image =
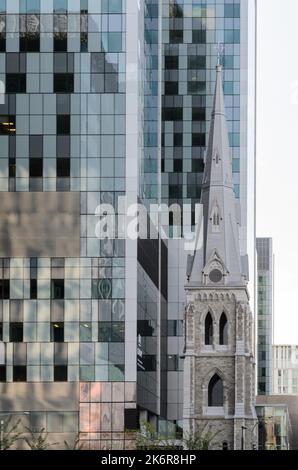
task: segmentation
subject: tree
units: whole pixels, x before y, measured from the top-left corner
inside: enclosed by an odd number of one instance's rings
[[[77,435],[74,441],[70,444],[66,441],[64,441],[65,449],[66,450],[82,450],[83,448],[83,443],[80,443],[80,439],[79,435]]]
[[[29,438],[25,436],[24,439],[28,446],[31,450],[46,450],[50,447],[59,443],[55,442],[57,443],[51,443],[51,444],[47,442],[48,437],[48,433],[45,432],[45,428],[42,428],[38,433],[34,433],[30,428],[25,428],[27,432],[28,432],[30,436]]]
[[[183,447],[187,450],[209,450],[210,446],[214,441],[215,437],[222,431],[218,430],[213,433],[209,426],[207,423],[201,428],[197,426],[194,432],[184,433],[183,442]]]
[[[1,424],[0,425],[1,426],[0,433],[0,450],[7,450],[14,446],[14,445],[21,437],[23,433],[17,430],[21,422],[20,418],[14,425],[11,425],[12,417],[11,415],[10,417],[5,420],[1,420]]]
[[[174,436],[170,437],[159,434],[152,425],[151,423],[145,422],[141,422],[141,429],[135,433],[135,438],[136,448],[139,450],[151,450],[166,449],[168,450],[177,449],[177,444]]]

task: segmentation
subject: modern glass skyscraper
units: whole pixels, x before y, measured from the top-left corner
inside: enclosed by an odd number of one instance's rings
[[[273,393],[273,356],[272,358],[273,340],[274,286],[274,263],[272,243],[272,238],[257,238],[256,242],[257,252],[257,301],[258,309],[257,313],[258,345],[258,395],[269,395]]]
[[[253,168],[253,122],[248,120],[249,77],[249,53],[248,23],[254,19],[250,0],[239,1],[94,0],[0,0],[0,80],[5,86],[4,104],[0,104],[0,258],[0,412],[22,416],[23,424],[37,431],[44,427],[53,442],[73,441],[78,433],[86,448],[130,448],[131,440],[125,429],[135,428],[139,418],[174,425],[182,418],[182,329],[186,256],[178,241],[114,239],[99,240],[95,234],[101,214],[95,211],[99,204],[112,204],[120,215],[124,211],[117,198],[126,194],[127,204],[167,202],[194,203],[199,201],[204,152],[209,126],[218,41],[224,43],[223,57],[226,100],[233,157],[235,191],[241,200],[243,253],[246,253],[247,185],[249,167]]]

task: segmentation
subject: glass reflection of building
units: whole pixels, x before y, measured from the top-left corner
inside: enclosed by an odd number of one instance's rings
[[[268,238],[257,238],[256,242],[257,256],[257,310],[258,332],[257,336],[258,358],[258,394],[263,395],[268,395],[272,394],[273,388],[272,382],[273,370],[273,360],[272,356],[273,340],[273,315],[274,287],[273,283],[274,275],[274,263],[273,256],[272,239]]]
[[[264,406],[258,404],[256,408],[258,417],[258,422],[259,450],[290,450],[291,434],[291,424],[287,405],[276,405],[272,406],[268,405]]]

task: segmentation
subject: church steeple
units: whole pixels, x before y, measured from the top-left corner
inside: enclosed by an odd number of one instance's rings
[[[203,205],[204,223],[204,240],[203,253],[197,254],[193,260],[191,272],[189,272],[190,282],[202,282],[202,272],[204,285],[209,282],[214,283],[216,279],[225,284],[241,285],[245,283],[242,271],[239,241],[238,222],[236,212],[236,198],[233,190],[232,167],[232,159],[229,141],[227,123],[225,114],[224,97],[222,82],[222,66],[216,65],[216,83],[205,168],[202,187],[201,201]]]

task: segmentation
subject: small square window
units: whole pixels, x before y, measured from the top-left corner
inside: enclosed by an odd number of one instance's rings
[[[170,30],[169,33],[169,37],[170,43],[174,44],[183,43],[183,30]]]
[[[54,299],[64,299],[64,279],[52,279],[51,282],[51,298]]]
[[[195,146],[205,147],[206,141],[206,137],[204,133],[195,133],[193,134],[192,135],[192,144],[193,148]]]
[[[27,371],[26,366],[22,365],[23,366],[17,365],[19,366],[13,366],[13,382],[26,382],[27,378]]]
[[[12,74],[6,74],[6,93],[26,93],[26,74],[18,73],[19,74],[15,73],[16,74],[10,73]]]
[[[69,135],[70,133],[70,115],[58,115],[57,118],[57,135]]]
[[[67,371],[67,365],[54,365],[54,381],[57,382],[63,382],[67,381],[68,376]]]
[[[175,70],[179,69],[179,56],[165,56],[165,69],[168,70]]]
[[[204,160],[202,159],[196,159],[192,160],[192,172],[195,173],[203,173],[204,171]]]
[[[74,75],[70,73],[66,74],[61,73],[57,73],[55,74],[54,75],[54,93],[73,93],[74,91]]]
[[[4,365],[0,365],[0,382],[6,382],[6,366]]]
[[[19,322],[14,322],[10,323],[10,342],[23,342],[23,323]]]
[[[195,121],[205,121],[206,119],[206,112],[205,108],[199,107],[193,107],[192,110],[192,120]]]
[[[43,159],[41,158],[30,158],[29,161],[29,174],[30,178],[41,178],[43,175]]]
[[[183,133],[174,133],[174,147],[182,147],[183,145]]]
[[[70,177],[70,159],[68,158],[58,158],[56,161],[56,163],[57,177],[66,178]]]
[[[59,343],[64,342],[64,323],[62,322],[52,322],[51,325],[51,341],[54,342]]]
[[[178,93],[179,88],[178,86],[178,82],[174,81],[166,81],[165,84],[165,95],[177,95]]]

